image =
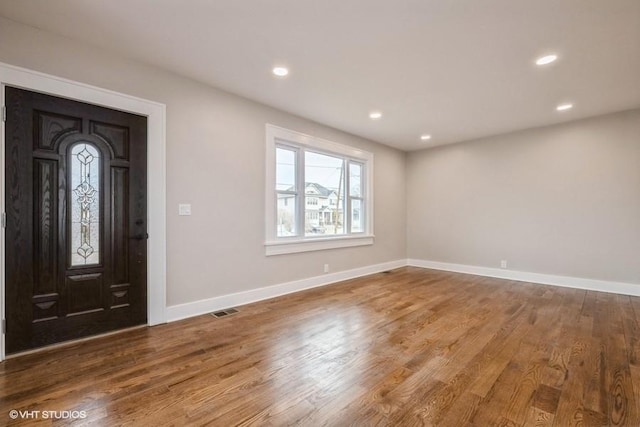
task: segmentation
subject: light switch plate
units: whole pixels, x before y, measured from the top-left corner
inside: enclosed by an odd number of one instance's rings
[[[179,204],[179,215],[182,216],[190,216],[191,214],[191,204]]]

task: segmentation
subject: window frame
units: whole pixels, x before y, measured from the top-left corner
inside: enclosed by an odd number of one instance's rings
[[[373,225],[373,154],[369,152],[266,123],[266,169],[265,192],[265,252],[266,256],[355,246],[372,245],[374,240]],[[345,233],[337,235],[305,236],[304,232],[306,200],[305,191],[305,151],[339,157],[345,160],[344,188],[343,219]],[[276,148],[292,150],[296,154],[295,186],[295,213],[296,235],[277,237],[277,204],[278,194],[289,192],[276,189]],[[361,166],[361,183],[360,196],[352,196],[350,192],[350,161]],[[362,231],[351,232],[351,200],[362,200],[361,220],[363,224]]]

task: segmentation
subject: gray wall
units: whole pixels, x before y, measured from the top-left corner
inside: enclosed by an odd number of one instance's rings
[[[328,263],[333,272],[406,258],[405,225],[405,154],[400,151],[306,120],[199,83],[83,44],[0,18],[0,61],[163,103],[167,105],[167,181],[168,305],[175,305],[323,274],[323,264]],[[265,126],[266,122],[373,152],[375,157],[375,244],[371,246],[268,257],[264,255],[264,220]],[[192,217],[178,217],[177,210],[178,203],[192,203]]]
[[[408,156],[407,172],[408,258],[499,268],[501,259],[507,260],[509,269],[532,272],[634,283],[640,283],[640,109],[553,126],[529,130],[412,153]]]
[[[506,258],[510,269],[640,284],[640,110],[478,140],[408,154],[327,127],[111,53],[0,18],[0,61],[167,104],[168,304],[173,305],[319,275],[327,262],[333,272],[406,258],[496,267]],[[373,246],[269,257],[264,257],[264,126],[266,122],[374,152],[375,158],[375,242]],[[177,216],[177,203],[193,203],[192,217]]]

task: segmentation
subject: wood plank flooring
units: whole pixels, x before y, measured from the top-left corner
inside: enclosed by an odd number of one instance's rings
[[[237,314],[221,318],[205,315],[161,326],[128,331],[121,334],[14,358],[0,364],[0,425],[161,425],[350,426],[405,426],[422,425],[445,426],[599,426],[640,426],[640,298],[407,267],[241,307]],[[50,420],[39,417],[11,420],[9,410],[28,411],[84,411],[86,418]]]

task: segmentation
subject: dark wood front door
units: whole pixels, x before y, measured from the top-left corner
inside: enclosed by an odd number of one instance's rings
[[[105,108],[19,89],[6,87],[6,104],[7,109],[5,159],[6,229],[6,337],[7,353],[13,353],[46,345],[146,323],[146,285],[147,277],[146,118]]]

